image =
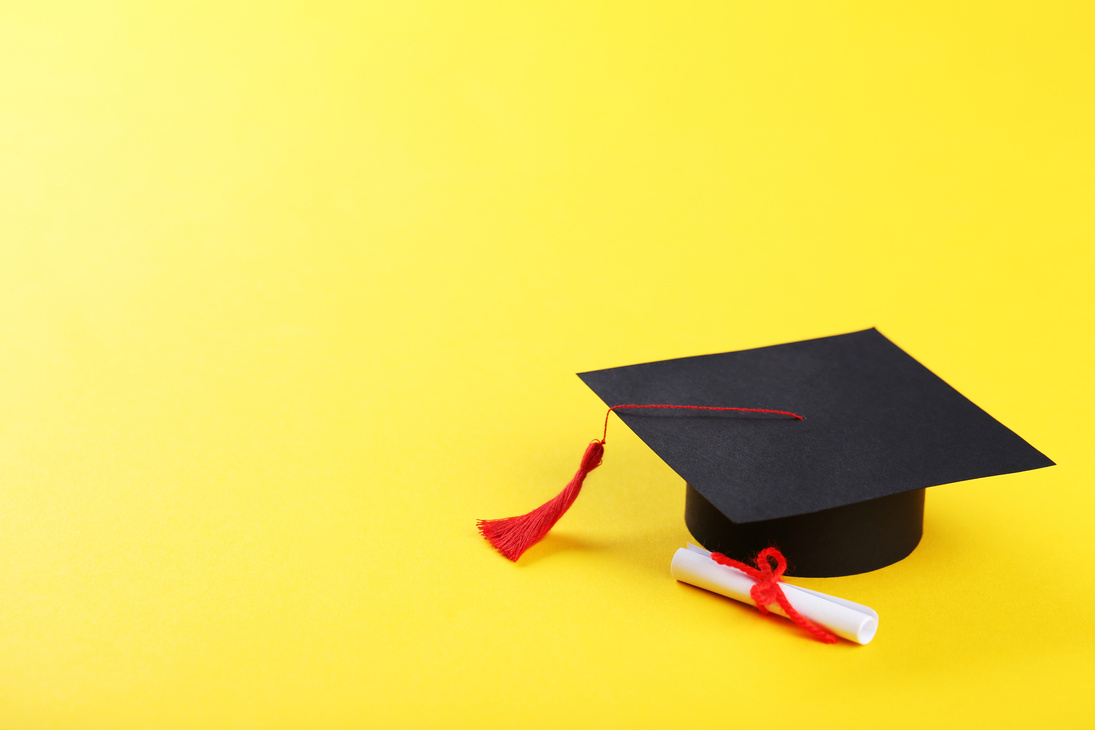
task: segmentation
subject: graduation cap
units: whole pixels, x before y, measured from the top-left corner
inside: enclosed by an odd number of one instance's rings
[[[1051,466],[1052,461],[943,381],[876,330],[871,330],[735,352],[684,358],[582,373],[578,376],[686,482],[685,521],[690,532],[704,547],[743,562],[774,545],[787,557],[789,575],[820,577],[846,575],[878,569],[906,557],[920,543],[927,487]],[[480,532],[512,560],[542,537],[574,501],[588,472],[600,464],[605,438],[590,443],[577,474],[559,496],[529,514],[503,520],[480,521]]]

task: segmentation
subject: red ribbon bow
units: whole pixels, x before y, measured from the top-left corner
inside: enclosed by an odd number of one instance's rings
[[[786,559],[777,548],[770,547],[761,551],[756,558],[756,567],[734,560],[720,553],[711,553],[711,558],[719,564],[735,568],[745,573],[755,581],[750,591],[751,596],[761,614],[769,614],[768,606],[774,603],[778,604],[788,618],[819,640],[825,643],[837,643],[837,637],[804,617],[792,606],[780,585],[782,576],[787,568]],[[771,560],[775,560],[775,566],[772,565]]]

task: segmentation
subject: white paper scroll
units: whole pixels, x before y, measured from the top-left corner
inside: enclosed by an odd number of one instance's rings
[[[868,607],[801,587],[780,583],[790,604],[804,617],[834,634],[865,646],[874,638],[878,625],[878,614]],[[742,571],[716,563],[703,548],[690,544],[687,549],[681,548],[676,551],[671,564],[671,575],[676,579],[732,599],[755,605],[749,593],[755,582]],[[767,610],[782,616],[787,616],[777,604],[769,605]]]

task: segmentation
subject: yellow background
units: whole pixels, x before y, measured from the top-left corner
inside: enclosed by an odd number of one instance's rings
[[[1095,19],[1088,3],[509,3],[1,3],[0,22],[0,724],[4,727],[756,727],[805,722],[821,727],[1082,726],[1095,718],[1094,351]],[[573,375],[577,371],[825,336],[873,325],[1060,464],[1055,468],[931,490],[923,544],[902,563],[864,576],[797,582],[876,607],[881,631],[869,647],[820,645],[780,622],[671,580],[669,558],[685,539],[682,482],[616,421],[603,465],[554,534],[514,566],[478,538],[473,520],[524,512],[558,491],[599,429],[604,407]]]

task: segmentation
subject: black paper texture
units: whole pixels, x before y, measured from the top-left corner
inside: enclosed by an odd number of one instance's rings
[[[932,486],[1050,466],[1053,462],[873,329],[853,333],[743,351],[692,357],[582,373],[578,376],[608,404],[668,404],[776,409],[801,414],[806,420],[755,414],[672,410],[616,411],[622,420],[680,476],[734,523],[747,523],[808,514]]]

